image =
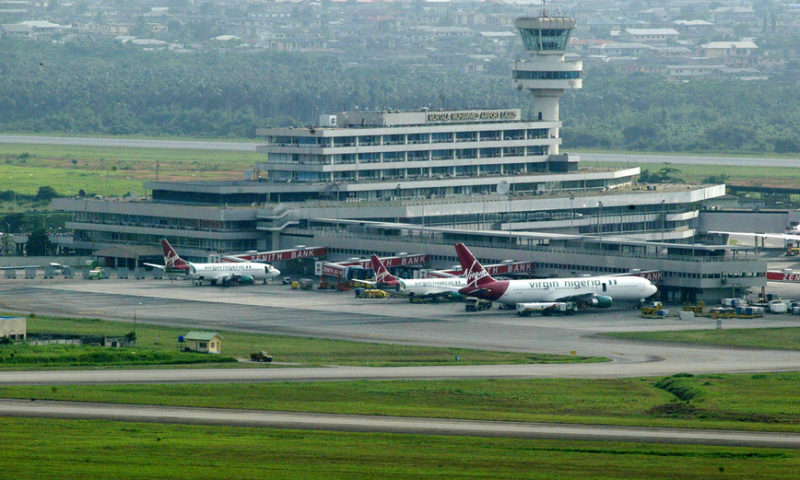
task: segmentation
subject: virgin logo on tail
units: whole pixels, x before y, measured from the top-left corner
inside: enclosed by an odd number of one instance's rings
[[[383,283],[390,284],[395,283],[399,280],[389,273],[389,272],[377,256],[373,255],[371,258],[373,267],[376,277],[376,283]]]
[[[165,256],[165,265],[168,267],[174,267],[176,262],[177,261],[181,260],[180,258],[174,250],[169,250]]]
[[[470,267],[466,272],[467,286],[477,286],[478,282],[489,275],[487,271],[476,261],[474,261]]]
[[[187,268],[186,262],[180,258],[176,251],[172,247],[166,239],[162,239],[162,247],[165,264],[166,268],[181,269]]]
[[[473,287],[488,283],[495,281],[483,267],[475,258],[462,242],[455,245],[459,260],[463,269],[466,280],[469,287]]]

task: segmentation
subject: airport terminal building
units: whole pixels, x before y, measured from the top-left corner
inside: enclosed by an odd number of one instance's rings
[[[693,245],[699,214],[706,202],[725,195],[725,185],[641,185],[636,182],[639,167],[617,169],[583,168],[576,157],[558,152],[561,139],[555,136],[559,123],[521,120],[519,109],[399,112],[347,112],[325,118],[327,124],[308,128],[262,130],[268,142],[259,148],[268,153],[267,161],[257,165],[250,180],[213,182],[146,182],[150,200],[94,199],[56,199],[53,207],[73,213],[74,248],[87,252],[118,245],[155,245],[164,236],[189,259],[254,250],[276,250],[300,244],[328,247],[330,260],[407,251],[430,254],[432,268],[447,268],[458,262],[452,244],[462,240],[488,263],[509,259],[537,262],[535,276],[621,273],[635,269],[662,271],[665,298],[681,300],[731,296],[738,289],[763,286],[766,265],[747,247]]]
[[[566,88],[580,88],[581,62],[566,62],[563,57],[572,19],[526,18],[517,22],[532,59],[515,63],[514,84],[535,96],[535,110],[528,119],[516,108],[363,112],[355,111],[321,116],[312,127],[259,129],[266,158],[240,181],[202,182],[146,182],[144,186],[152,195],[146,200],[96,199],[55,199],[53,208],[73,213],[74,248],[85,253],[118,245],[154,245],[165,237],[188,259],[254,250],[276,250],[300,244],[328,247],[330,260],[402,251],[430,254],[432,268],[447,268],[458,262],[452,244],[463,240],[479,258],[493,264],[508,259],[536,262],[535,276],[622,273],[635,269],[662,271],[661,294],[665,300],[686,301],[730,297],[765,284],[766,262],[758,258],[753,248],[693,243],[700,211],[707,202],[725,195],[725,185],[638,185],[639,168],[586,168],[577,156],[562,153],[557,99]]]

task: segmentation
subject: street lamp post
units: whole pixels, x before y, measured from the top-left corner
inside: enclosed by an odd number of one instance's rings
[[[570,191],[569,195],[570,203],[570,233],[574,235],[574,215],[575,217],[574,208],[574,193]]]
[[[598,201],[597,225],[597,236],[599,237],[601,234],[601,223],[602,211],[603,205],[601,201]]]
[[[134,306],[133,319],[133,334],[134,346],[136,343],[136,331],[137,315],[136,317],[137,312],[137,308],[142,305],[142,302],[138,302],[138,304]]]

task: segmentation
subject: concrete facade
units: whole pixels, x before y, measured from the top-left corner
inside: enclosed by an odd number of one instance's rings
[[[24,340],[27,338],[26,329],[26,317],[0,317],[0,338],[9,338],[13,340]]]

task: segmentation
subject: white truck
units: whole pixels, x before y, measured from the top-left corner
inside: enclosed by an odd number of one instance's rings
[[[518,303],[516,307],[516,312],[518,316],[529,316],[536,312],[540,312],[543,316],[556,315],[574,315],[578,310],[576,302],[535,302],[533,303]]]

